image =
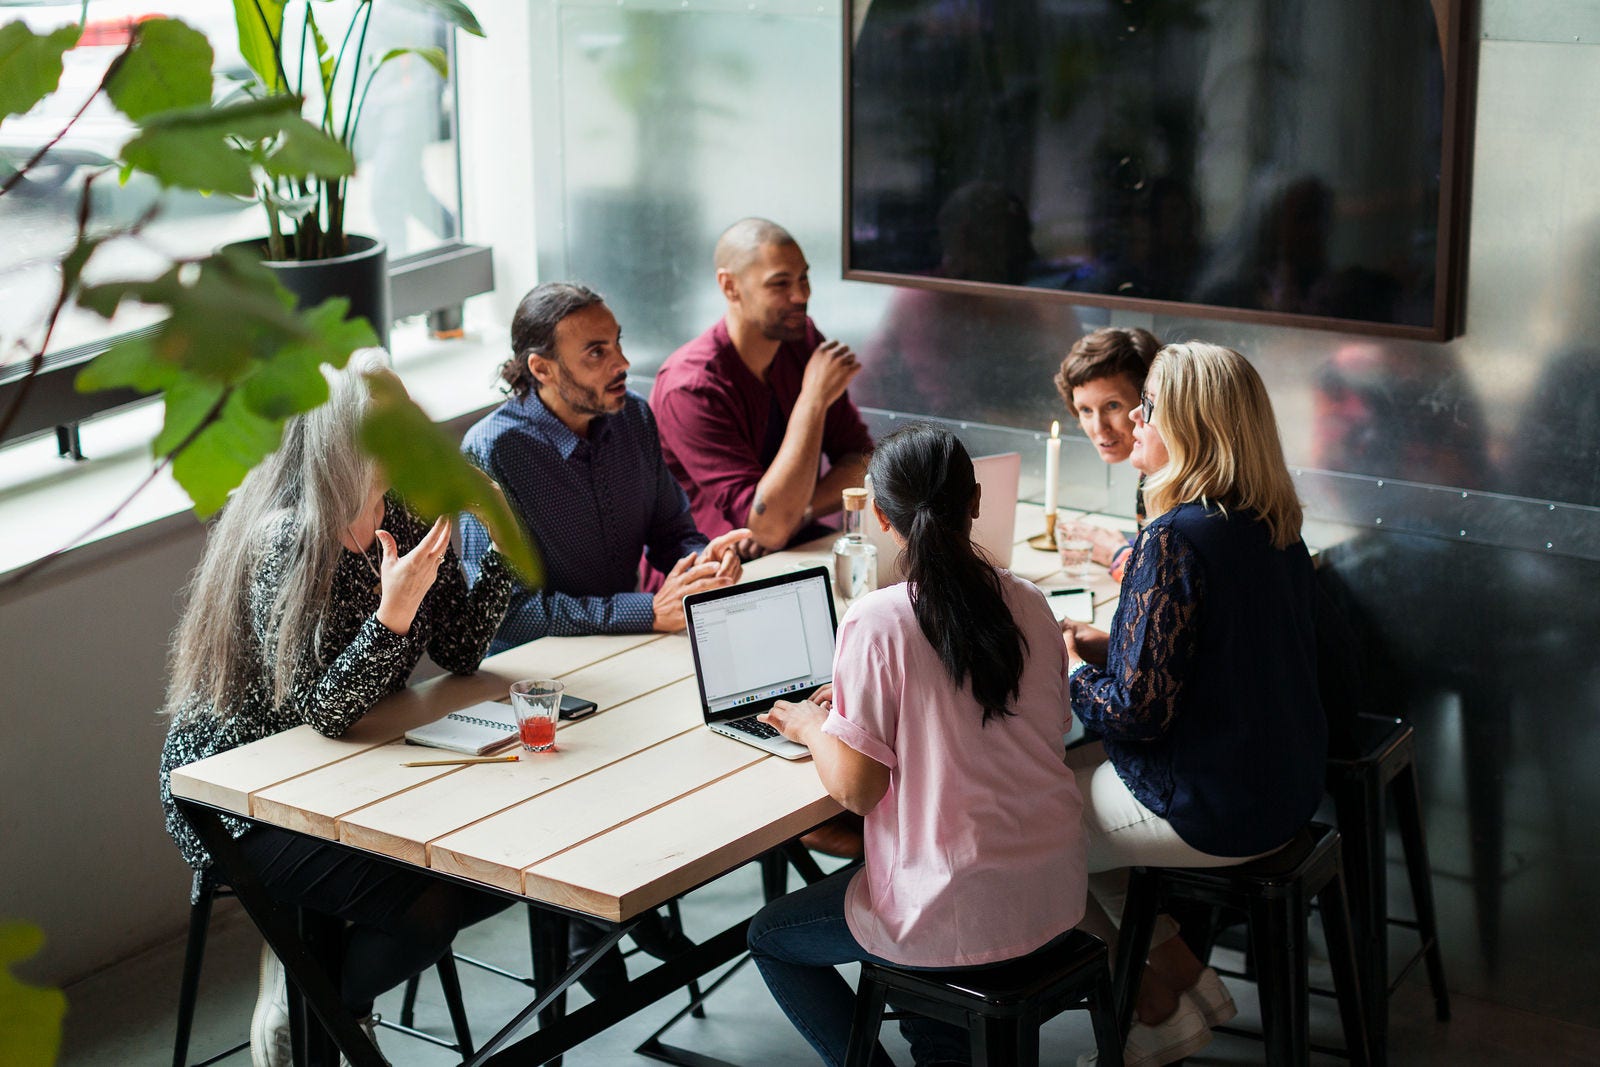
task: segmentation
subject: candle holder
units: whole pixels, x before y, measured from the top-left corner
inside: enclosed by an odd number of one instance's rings
[[[1057,512],[1052,510],[1045,513],[1046,529],[1044,533],[1029,538],[1027,543],[1032,548],[1043,551],[1058,551],[1058,544],[1056,538]]]

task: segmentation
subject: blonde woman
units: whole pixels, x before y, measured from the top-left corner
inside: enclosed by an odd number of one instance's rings
[[[379,699],[402,688],[424,652],[448,671],[470,673],[477,668],[507,608],[513,577],[495,551],[487,553],[478,583],[469,591],[450,541],[450,522],[442,517],[430,527],[388,492],[373,463],[356,446],[356,433],[369,401],[363,373],[386,373],[382,351],[370,350],[355,355],[346,370],[330,374],[329,402],[288,422],[281,447],[248,476],[210,532],[173,645],[166,713],[172,719],[160,764],[160,790],[169,832],[192,867],[205,868],[212,862],[169,793],[171,769],[303,724],[336,738],[362,717]],[[503,908],[505,902],[285,831],[225,816],[224,820],[269,891],[283,900],[350,920],[342,974],[344,1004],[360,1018],[370,1018],[373,998],[438,961],[460,928]],[[252,1025],[252,1057],[256,1067],[290,1062],[282,966],[264,949],[261,991]]]
[[[1081,626],[1067,632],[1072,708],[1102,743],[1074,753],[1088,839],[1091,905],[1084,927],[1113,940],[1129,865],[1222,866],[1281,848],[1310,819],[1322,796],[1327,731],[1316,688],[1311,562],[1300,536],[1302,513],[1283,457],[1271,404],[1258,373],[1237,351],[1193,341],[1164,347],[1153,361],[1134,420],[1132,464],[1143,473],[1150,520],[1133,548],[1110,635]],[[1129,1067],[1170,1063],[1207,1044],[1211,1027],[1233,1016],[1233,1004],[1220,980],[1187,950],[1170,920],[1161,920],[1154,937],[1126,1055]]]

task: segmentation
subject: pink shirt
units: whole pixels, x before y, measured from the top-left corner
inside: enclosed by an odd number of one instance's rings
[[[1063,760],[1063,733],[1071,722],[1064,643],[1044,596],[1031,584],[1000,570],[1007,602],[1028,643],[1015,715],[982,723],[982,711],[967,685],[957,689],[916,622],[905,583],[873,592],[853,605],[839,629],[834,668],[834,706],[822,729],[891,770],[889,791],[865,819],[866,864],[850,883],[845,912],[850,931],[868,952],[896,963],[920,967],[976,966],[1026,954],[1078,924],[1085,909],[1086,861],[1079,792]]]

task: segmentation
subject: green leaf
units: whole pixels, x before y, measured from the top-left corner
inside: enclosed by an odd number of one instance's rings
[[[312,175],[325,178],[345,177],[355,173],[355,162],[350,150],[337,139],[305,120],[297,118],[283,125],[281,139],[276,142],[265,161],[265,170],[274,177],[296,177]]]
[[[225,386],[190,375],[178,377],[164,392],[165,415],[163,428],[150,446],[154,455],[163,456],[171,452],[201,426],[225,394]]]
[[[264,419],[250,410],[238,392],[229,396],[216,420],[211,423],[172,461],[173,478],[188,492],[198,516],[203,519],[215,513],[226,501],[228,493],[239,485],[247,473],[281,444],[283,420]]]
[[[12,965],[37,954],[44,941],[43,931],[29,923],[0,923],[0,1062],[10,1067],[53,1067],[61,1044],[62,1022],[66,1009],[66,998],[59,990],[39,987],[23,983],[13,974]]]
[[[201,130],[145,130],[123,147],[122,158],[127,165],[154,177],[167,187],[177,187],[207,192],[225,192],[244,198],[250,197],[255,189],[252,172],[247,159],[219,138],[208,136]]]
[[[543,578],[536,552],[503,497],[484,473],[470,464],[461,453],[455,440],[443,431],[413,402],[398,378],[388,371],[366,375],[373,402],[360,430],[360,444],[379,463],[392,487],[425,518],[468,511],[483,521],[495,543],[528,588],[536,588]]]
[[[168,387],[179,379],[182,370],[159,358],[148,337],[136,337],[121,341],[89,363],[75,378],[76,390],[84,393],[116,388],[131,388],[142,393],[151,393]]]
[[[268,95],[289,91],[279,74],[282,51],[282,38],[285,0],[234,0],[233,4],[241,54],[249,66],[258,76]]]
[[[157,178],[165,185],[250,197],[255,191],[252,162],[260,158],[275,175],[341,177],[354,173],[354,160],[348,150],[299,116],[300,98],[281,95],[265,99],[161,112],[145,121],[144,130],[123,148],[123,158],[128,164]],[[266,146],[264,158],[255,142]],[[245,142],[243,150],[234,142]]]
[[[63,69],[62,54],[76,44],[81,28],[76,25],[62,26],[45,35],[35,35],[24,22],[16,21],[0,26],[0,119],[27,113],[42,99],[57,89]]]
[[[424,48],[400,48],[392,49],[383,55],[374,69],[378,69],[392,60],[405,55],[415,55],[429,64],[442,79],[449,79],[448,59],[444,51],[436,47]]]
[[[305,11],[306,23],[315,45],[321,85],[324,98],[332,98],[333,86],[337,69],[337,56],[330,48],[315,21],[312,8],[308,5]]]
[[[355,350],[378,345],[377,337],[365,319],[347,320],[348,300],[334,297],[300,316],[312,336],[284,344],[241,386],[245,401],[252,410],[263,417],[280,419],[310,410],[328,399],[328,387],[321,368],[324,363],[341,369]]]
[[[417,0],[417,5],[431,12],[448,23],[468,33],[481,38],[485,36],[481,27],[471,10],[459,0]]]
[[[132,47],[115,61],[106,79],[106,92],[115,106],[136,122],[161,111],[207,105],[211,99],[213,51],[203,34],[180,21],[162,18],[138,22]]]

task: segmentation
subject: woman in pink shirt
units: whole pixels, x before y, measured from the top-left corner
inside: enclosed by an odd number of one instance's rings
[[[865,862],[768,905],[752,922],[749,948],[779,1005],[827,1064],[842,1065],[851,1025],[853,993],[834,965],[867,959],[924,969],[968,968],[1002,962],[1032,952],[1075,927],[1084,913],[1086,876],[1080,795],[1063,759],[1063,732],[1070,724],[1065,653],[1057,625],[1041,591],[985,560],[969,541],[980,502],[971,459],[953,433],[917,424],[882,440],[871,461],[875,519],[903,546],[907,582],[868,594],[853,606],[839,629],[832,682],[803,703],[779,702],[764,720],[810,748],[820,777],[836,801],[865,818]],[[918,1064],[969,1062],[966,1032],[932,1020],[908,1019],[902,1026]]]

